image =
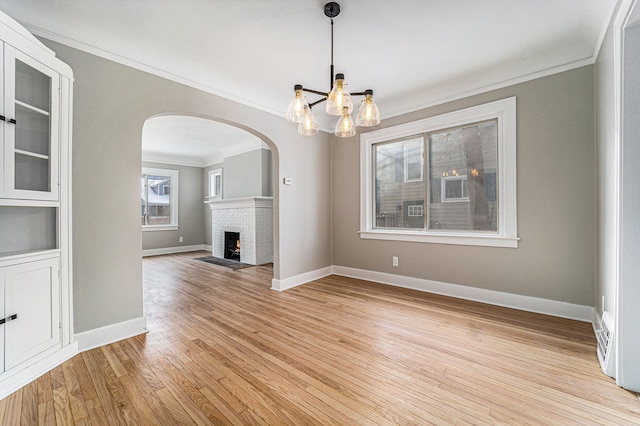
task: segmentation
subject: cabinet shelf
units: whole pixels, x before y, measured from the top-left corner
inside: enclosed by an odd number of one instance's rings
[[[32,111],[49,117],[50,113],[49,112],[36,107],[26,103],[16,100],[15,99],[15,104]]]
[[[49,160],[49,156],[28,151],[26,151],[19,149],[14,149],[15,153],[31,157],[47,160]]]
[[[60,202],[58,201],[36,200],[15,198],[15,199],[4,198],[0,198],[0,207],[51,207],[56,208],[60,207]]]

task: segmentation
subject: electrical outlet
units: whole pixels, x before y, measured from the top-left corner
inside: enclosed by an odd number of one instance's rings
[[[184,239],[181,235],[179,238],[179,242],[181,243],[185,240]]]
[[[393,256],[392,259],[392,264],[394,267],[398,267],[398,256]]]

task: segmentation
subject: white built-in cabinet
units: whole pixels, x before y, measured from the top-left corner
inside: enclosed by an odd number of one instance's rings
[[[72,71],[45,46],[11,18],[0,12],[0,193],[0,399],[77,352],[72,332],[71,204],[71,151]]]

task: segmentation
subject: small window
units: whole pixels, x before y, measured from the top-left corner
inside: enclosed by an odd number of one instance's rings
[[[446,176],[441,179],[441,202],[469,202],[467,176],[463,175],[464,176]]]
[[[421,205],[409,205],[407,214],[411,217],[422,217],[423,215],[423,206]]]
[[[160,230],[177,229],[178,225],[178,170],[161,169],[143,168],[141,178],[141,223],[144,230]]]
[[[215,169],[209,171],[209,199],[217,199],[222,198],[222,169]]]

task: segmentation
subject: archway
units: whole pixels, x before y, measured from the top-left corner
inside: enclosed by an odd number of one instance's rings
[[[219,231],[212,224],[211,209],[226,205],[235,199],[255,198],[261,200],[273,201],[271,229],[256,229],[253,235],[246,234],[247,238],[262,238],[261,244],[248,244],[244,257],[247,263],[258,264],[273,262],[275,274],[279,265],[278,222],[278,151],[274,143],[265,136],[242,125],[211,117],[194,114],[165,114],[153,115],[145,121],[142,134],[142,206],[141,210],[143,255],[185,252],[204,248],[216,256],[215,251],[221,251],[222,243],[216,235]],[[156,187],[172,173],[176,176],[173,178],[177,184],[174,189],[157,192],[164,188]],[[218,212],[214,224],[218,223],[222,212]],[[265,227],[263,220],[255,226]],[[265,243],[265,234],[271,241]],[[266,243],[272,250],[264,249]]]

